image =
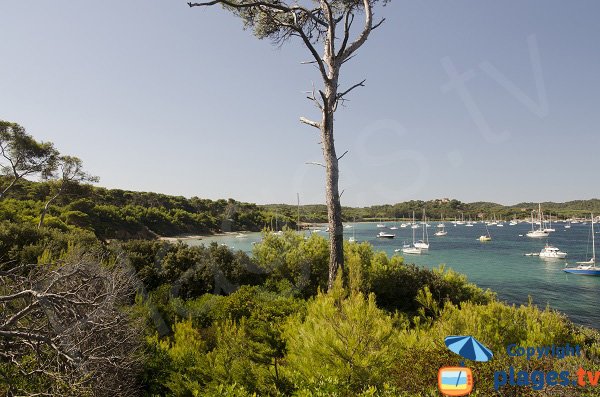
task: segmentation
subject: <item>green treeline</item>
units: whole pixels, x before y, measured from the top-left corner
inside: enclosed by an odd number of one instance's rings
[[[101,239],[153,239],[159,236],[174,236],[186,234],[208,234],[222,232],[249,231],[259,231],[263,229],[280,230],[285,226],[296,229],[298,206],[280,204],[266,205],[239,202],[233,199],[210,200],[196,197],[188,198],[148,192],[138,192],[98,187],[90,185],[73,185],[66,193],[52,202],[45,217],[45,226],[65,231],[76,228],[91,231]],[[495,215],[497,219],[529,219],[532,210],[537,208],[537,204],[525,203],[509,207],[491,203],[463,203],[457,200],[441,201],[421,201],[417,200],[391,205],[384,205],[361,208],[342,207],[345,222],[372,220],[411,219],[413,210],[419,220],[424,207],[429,219],[461,219],[491,219]],[[44,205],[52,189],[51,182],[34,182],[21,179],[0,202],[0,219],[34,224],[38,224]],[[561,219],[575,216],[588,217],[590,212],[600,213],[600,200],[594,199],[560,203],[542,203],[543,211]],[[326,205],[300,205],[300,223],[318,223],[327,222]]]
[[[255,204],[245,203],[234,200],[211,200],[194,197],[190,198],[153,193],[108,189],[86,185],[77,185],[71,187],[68,193],[57,198],[50,206],[45,219],[45,226],[59,229],[64,231],[75,228],[92,231],[101,239],[125,239],[138,238],[151,239],[160,236],[174,236],[184,234],[208,234],[217,232],[248,231],[258,231],[276,226],[280,229],[285,225],[295,228],[295,221],[282,215],[277,215],[259,207]],[[51,190],[50,182],[33,182],[22,180],[10,190],[0,204],[0,219],[34,224],[38,224],[45,201]]]
[[[439,199],[426,201],[415,200],[394,204],[389,204],[358,208],[348,207],[342,207],[344,222],[360,221],[389,220],[410,220],[414,211],[416,219],[421,219],[424,209],[428,219],[439,220],[443,218],[447,220],[461,219],[462,216],[467,221],[470,217],[473,221],[482,220],[491,220],[495,216],[497,220],[530,219],[532,211],[537,211],[539,203],[521,203],[510,206],[487,202],[464,203],[454,199]],[[555,219],[566,219],[572,217],[589,217],[591,212],[600,214],[600,199],[592,199],[588,200],[577,200],[564,203],[542,202],[541,206],[545,216],[550,215]],[[327,210],[325,205],[301,205],[300,210],[300,222],[317,223],[327,222]],[[275,213],[281,214],[291,219],[297,219],[298,206],[283,204],[261,205],[261,207]]]

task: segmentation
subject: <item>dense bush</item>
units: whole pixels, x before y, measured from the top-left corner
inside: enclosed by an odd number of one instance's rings
[[[264,233],[262,242],[254,246],[253,256],[258,266],[266,272],[272,280],[287,280],[300,293],[306,297],[315,295],[318,289],[325,290],[327,286],[329,254],[327,239],[313,234],[307,238],[288,229],[280,236],[273,233]]]
[[[43,255],[46,260],[58,259],[62,253],[66,252],[69,246],[74,246],[85,247],[89,249],[100,247],[99,243],[93,234],[82,230],[72,230],[66,233],[54,228],[45,228],[39,229],[31,223],[16,223],[8,221],[0,221],[0,262],[14,262],[15,264],[36,263]]]
[[[262,283],[266,276],[263,271],[255,266],[247,255],[241,251],[234,252],[227,248],[213,243],[207,247],[203,245],[191,247],[181,243],[175,244],[159,241],[132,240],[115,246],[115,251],[122,250],[126,253],[129,262],[133,267],[144,284],[147,291],[152,291],[162,285],[170,285],[171,295],[185,299],[198,297],[206,293],[231,293],[241,285],[254,285]]]

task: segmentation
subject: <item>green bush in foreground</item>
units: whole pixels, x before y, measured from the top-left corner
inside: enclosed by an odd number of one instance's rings
[[[398,336],[391,317],[376,306],[374,295],[365,296],[359,292],[352,293],[346,297],[339,281],[335,290],[328,294],[320,294],[308,304],[306,316],[294,316],[285,327],[288,352],[286,359],[286,371],[299,389],[306,389],[312,392],[340,393],[344,395],[355,395],[371,388],[383,389],[396,359]]]

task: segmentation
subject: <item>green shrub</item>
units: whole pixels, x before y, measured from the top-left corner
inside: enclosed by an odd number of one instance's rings
[[[371,387],[383,388],[395,361],[397,333],[393,326],[392,318],[376,307],[374,295],[366,297],[361,292],[353,292],[347,298],[339,286],[332,293],[319,295],[308,303],[306,316],[296,316],[285,326],[285,335],[288,342],[288,354],[286,358],[286,371],[299,389],[307,389],[316,395],[337,393],[350,396],[366,391]]]

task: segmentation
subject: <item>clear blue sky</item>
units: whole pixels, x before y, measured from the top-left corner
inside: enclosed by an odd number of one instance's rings
[[[21,123],[35,138],[53,141],[61,152],[82,158],[88,171],[101,177],[101,186],[209,198],[231,198],[258,203],[294,202],[298,191],[304,204],[324,202],[323,169],[304,163],[322,158],[316,130],[298,123],[298,116],[319,117],[303,94],[318,77],[314,68],[299,63],[310,58],[297,41],[280,48],[254,38],[238,19],[219,8],[189,9],[184,0],[75,1],[30,2],[5,0],[0,5],[2,24],[0,44],[0,119]],[[483,200],[509,204],[524,201],[564,201],[598,196],[596,172],[600,167],[600,47],[600,3],[596,1],[397,1],[375,11],[387,20],[342,72],[344,85],[367,78],[366,87],[353,92],[350,102],[336,116],[336,144],[339,153],[350,150],[341,162],[342,204],[358,206],[418,199],[449,197],[468,202]]]

